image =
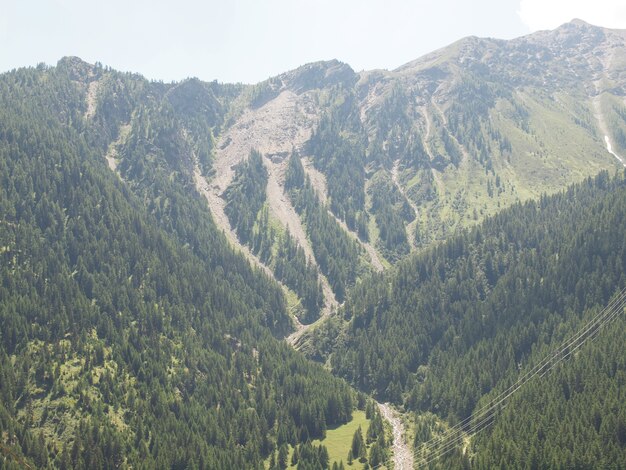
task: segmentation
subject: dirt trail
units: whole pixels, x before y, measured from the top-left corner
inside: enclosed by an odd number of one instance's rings
[[[414,249],[416,248],[415,243],[415,235],[417,224],[419,220],[419,210],[417,206],[407,195],[405,190],[399,181],[399,160],[395,160],[391,173],[393,183],[397,188],[398,190],[406,200],[415,213],[415,219],[406,225],[407,235],[411,248]]]
[[[309,158],[302,158],[302,162],[305,172],[308,176],[315,191],[322,204],[327,204],[328,200],[328,192],[326,178],[324,174],[320,172],[314,167],[313,163],[312,158],[308,157]]]
[[[308,329],[312,327],[313,324],[309,325],[305,325],[301,323],[295,315],[292,315],[293,321],[294,321],[295,331],[285,339],[294,349],[298,349],[300,339]]]
[[[314,328],[323,322],[333,311],[333,309],[327,313],[321,316],[314,322],[310,324],[303,324],[293,315],[296,330],[290,335],[285,339],[294,349],[298,349],[300,346],[300,341],[304,334],[308,331]]]
[[[364,241],[359,238],[357,233],[351,230],[344,221],[335,216],[335,215],[328,207],[328,212],[337,222],[348,235],[361,245],[368,255],[370,259],[372,267],[378,272],[382,272],[385,268],[380,259],[378,253],[373,246],[369,243]]]
[[[339,221],[343,228],[356,238],[357,241],[364,247],[370,258],[373,267],[377,272],[381,272],[385,269],[382,263],[378,253],[374,247],[369,243],[363,241],[359,239],[357,233],[351,232],[345,223],[341,221]]]
[[[595,119],[598,125],[598,128],[603,136],[607,151],[617,159],[622,166],[626,167],[626,159],[625,159],[614,152],[611,144],[609,127],[604,114],[602,110],[601,97],[604,91],[602,84],[604,78],[606,78],[607,73],[611,70],[614,58],[614,49],[611,49],[607,57],[595,57],[602,65],[603,70],[602,75],[596,74],[596,79],[592,82],[596,93],[590,97]],[[589,61],[590,68],[593,70],[593,64]]]
[[[426,106],[424,106],[419,108],[420,112],[424,115],[426,125],[425,134],[423,138],[423,144],[426,151],[429,155],[432,160],[433,157],[431,151],[428,144],[428,140],[430,139],[431,129],[432,126],[431,119]]]
[[[314,262],[314,256],[299,217],[288,198],[283,191],[287,161],[285,160],[275,163],[266,157],[263,157],[263,163],[268,172],[268,183],[266,193],[271,212],[280,222],[284,224],[292,236],[296,239],[303,249],[307,258]]]
[[[626,163],[623,157],[622,157],[617,154],[612,150],[612,146],[608,135],[605,135],[604,137],[607,149],[607,151],[611,154],[625,167],[626,167]]]
[[[398,412],[388,403],[377,403],[382,416],[386,420],[391,424],[393,433],[393,441],[392,448],[393,452],[394,470],[412,470],[414,467],[414,462],[413,453],[405,438],[405,431],[404,424],[399,416]]]
[[[423,146],[431,161],[435,160],[429,142],[431,134],[432,122],[427,106],[420,107],[420,112],[424,115],[426,123],[426,130],[425,135],[422,140]],[[431,170],[437,191],[438,194],[443,195],[445,194],[445,187],[440,174],[434,167]]]
[[[597,94],[591,98],[595,118],[598,125],[598,128],[603,136],[607,151],[617,159],[622,166],[626,167],[626,160],[614,152],[612,148],[611,139],[610,141],[608,126],[604,115],[602,111],[600,85],[600,80],[593,83],[595,85]]]

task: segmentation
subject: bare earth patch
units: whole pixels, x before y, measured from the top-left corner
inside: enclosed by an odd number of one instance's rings
[[[326,179],[325,175],[318,171],[314,166],[311,157],[308,157],[301,160],[305,171],[308,176],[312,186],[316,193],[322,204],[326,204],[328,200],[328,192]]]
[[[268,176],[267,197],[271,212],[276,219],[280,221],[303,249],[308,260],[315,264],[315,257],[301,221],[289,199],[284,192],[285,173],[287,165],[287,159],[275,163],[264,156],[264,164],[268,171]],[[322,284],[324,299],[324,306],[321,313],[322,317],[330,314],[333,309],[337,307],[338,304],[327,279],[318,268],[318,275]]]
[[[302,161],[305,172],[309,178],[313,187],[321,202],[326,205],[328,200],[328,193],[325,175],[315,169],[310,158],[302,159]],[[384,266],[381,261],[378,253],[373,246],[369,243],[362,241],[355,232],[350,230],[347,225],[328,209],[328,213],[333,216],[342,229],[362,246],[369,256],[371,264],[376,271],[380,272],[384,270]]]
[[[375,248],[369,243],[364,241],[359,238],[357,233],[353,231],[348,227],[346,223],[337,217],[335,215],[329,208],[328,213],[335,218],[335,219],[345,232],[359,244],[361,245],[368,255],[372,266],[377,272],[381,272],[384,270],[384,266],[380,259],[379,255]]]
[[[591,98],[595,118],[600,132],[604,137],[604,141],[607,151],[619,161],[622,166],[626,167],[626,163],[624,159],[613,151],[611,141],[609,135],[609,128],[607,124],[606,119],[602,111],[600,87],[599,81],[594,83],[598,92],[595,96]]]
[[[599,76],[592,82],[595,89],[595,95],[591,97],[591,101],[594,112],[594,116],[601,134],[604,136],[604,141],[607,151],[618,160],[622,166],[626,167],[625,160],[613,151],[611,141],[609,135],[610,133],[608,124],[602,109],[601,97],[603,92],[603,80],[607,76]],[[614,57],[614,50],[611,50],[607,57],[602,61],[603,71],[611,70]]]
[[[219,195],[212,191],[210,187],[197,165],[194,170],[194,181],[196,188],[207,200],[217,226],[221,228],[232,246],[240,250],[252,264],[260,268],[270,276],[273,276],[269,268],[262,263],[250,250],[246,245],[240,243],[236,234],[230,225],[228,218],[224,210],[225,206],[225,201]]]
[[[95,114],[97,105],[97,95],[100,83],[101,82],[95,81],[89,82],[86,101],[87,107],[84,117],[88,119],[92,118]]]
[[[120,177],[118,170],[117,172],[118,158],[118,148],[123,145],[130,132],[131,128],[131,124],[125,124],[120,127],[118,139],[110,144],[105,155],[105,158],[110,169],[114,172]]]
[[[318,121],[319,117],[311,111],[314,107],[307,105],[311,98],[308,94],[298,95],[285,89],[279,96],[257,109],[248,109],[238,118],[236,123],[229,128],[218,141],[216,156],[213,166],[215,174],[211,181],[211,191],[222,193],[228,187],[234,175],[234,166],[248,157],[252,149],[257,150],[270,159],[278,158],[282,160],[288,156],[294,149],[298,149],[309,139],[313,129]]]

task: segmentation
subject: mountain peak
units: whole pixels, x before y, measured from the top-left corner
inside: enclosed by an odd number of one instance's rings
[[[321,61],[309,63],[283,75],[285,82],[289,83],[289,87],[298,93],[317,88],[322,88],[342,82],[345,83],[356,81],[356,75],[353,69],[348,65],[336,59],[326,61]]]
[[[568,23],[566,23],[567,26],[567,24],[580,27],[587,27],[594,26],[589,23],[583,20],[578,18],[574,18]]]
[[[551,31],[549,31],[557,34],[564,31],[571,32],[598,32],[603,31],[607,28],[591,24],[579,18],[575,18],[568,22],[565,23]]]
[[[87,81],[94,76],[95,66],[89,63],[76,56],[66,56],[57,61],[57,68],[67,71],[69,76],[73,80],[81,81],[85,80]]]

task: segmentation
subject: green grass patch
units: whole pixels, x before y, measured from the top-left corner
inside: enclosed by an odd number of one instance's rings
[[[327,430],[325,439],[319,440],[315,440],[311,443],[316,446],[323,444],[327,448],[329,456],[329,465],[331,468],[334,462],[343,462],[345,468],[350,469],[359,470],[364,468],[364,464],[355,459],[351,465],[347,465],[347,459],[348,453],[352,444],[352,440],[355,432],[360,425],[365,439],[371,421],[366,418],[365,412],[360,410],[353,411],[353,418],[349,423],[333,428]],[[288,458],[288,469],[296,469],[297,465],[291,466],[291,460],[294,448],[290,447]],[[269,462],[269,458],[265,465],[268,469]],[[383,466],[378,468],[383,469],[388,468]],[[368,444],[368,455],[370,446]]]
[[[339,462],[343,461],[346,468],[359,469],[363,468],[363,464],[354,459],[352,466],[347,466],[347,458],[355,431],[361,426],[362,431],[365,436],[369,427],[370,420],[366,419],[365,412],[357,409],[353,414],[353,419],[349,423],[327,431],[325,439],[312,441],[314,445],[324,444],[328,449],[330,465],[335,461]]]

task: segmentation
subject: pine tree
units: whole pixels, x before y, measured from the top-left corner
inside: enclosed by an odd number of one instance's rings
[[[291,466],[295,466],[298,464],[299,458],[299,446],[296,445],[292,454],[291,462]]]
[[[366,447],[364,442],[362,430],[360,426],[354,433],[350,451],[351,451],[353,458],[357,459],[362,460],[366,458]]]
[[[286,444],[282,444],[279,448],[278,456],[278,460],[277,464],[279,469],[283,470],[287,468],[288,450],[287,446]]]

